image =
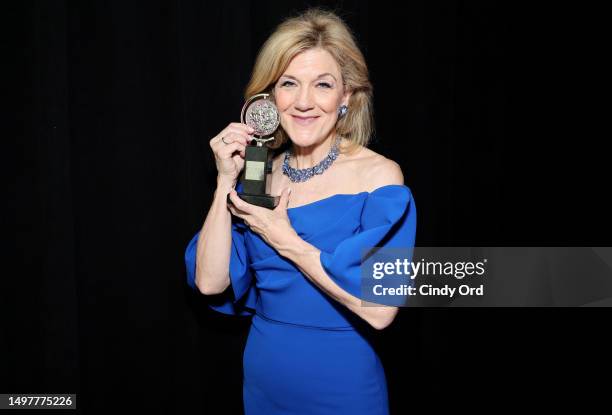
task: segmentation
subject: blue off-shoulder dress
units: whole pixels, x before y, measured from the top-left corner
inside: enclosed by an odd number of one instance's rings
[[[233,298],[210,306],[221,313],[252,316],[252,321],[243,357],[243,393],[245,413],[249,415],[303,414],[308,415],[337,415],[350,414],[387,415],[389,410],[385,373],[378,356],[356,323],[356,315],[331,298],[307,279],[293,263],[280,255],[240,220],[234,217],[232,225],[232,245],[229,271]],[[362,249],[380,246],[402,248],[414,246],[416,226],[416,208],[409,188],[404,185],[386,185],[373,191],[354,194],[339,194],[287,210],[292,225],[300,237],[319,249],[322,267],[336,284],[354,296],[362,298],[360,265]],[[199,231],[187,246],[185,255],[188,283],[194,288],[196,249]]]

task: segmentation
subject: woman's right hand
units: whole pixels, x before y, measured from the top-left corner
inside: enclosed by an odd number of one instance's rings
[[[211,139],[209,143],[214,155],[219,178],[235,182],[244,166],[245,147],[253,138],[250,134],[254,133],[253,129],[245,124],[237,123],[231,123],[217,135]]]

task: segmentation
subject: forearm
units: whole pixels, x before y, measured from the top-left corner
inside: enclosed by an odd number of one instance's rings
[[[383,329],[391,323],[398,311],[397,307],[387,306],[363,306],[360,298],[356,297],[343,289],[334,282],[326,272],[322,266],[320,259],[320,250],[302,239],[296,235],[289,243],[282,247],[277,248],[280,254],[294,263],[306,277],[322,290],[329,296],[356,314],[376,329]]]
[[[229,271],[232,238],[231,233],[231,214],[228,210],[226,198],[230,189],[234,187],[235,182],[227,180],[218,179],[212,203],[200,233],[197,246],[197,251],[195,284],[203,294],[215,294],[223,292],[230,284]]]

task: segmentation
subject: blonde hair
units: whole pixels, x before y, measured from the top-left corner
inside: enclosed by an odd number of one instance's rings
[[[352,92],[348,105],[349,109],[345,116],[339,119],[336,125],[336,133],[351,143],[349,148],[354,149],[359,145],[367,146],[373,131],[372,86],[369,80],[367,67],[363,56],[346,24],[334,13],[314,7],[295,17],[290,18],[281,23],[261,47],[254,66],[250,81],[246,88],[245,99],[263,92],[273,94],[274,86],[293,58],[300,53],[313,48],[321,48],[330,53],[339,66],[344,84],[344,88]],[[270,147],[274,149],[279,148],[288,141],[288,136],[280,126]]]

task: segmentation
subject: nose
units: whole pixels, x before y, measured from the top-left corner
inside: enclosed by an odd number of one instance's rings
[[[308,87],[301,87],[298,93],[295,103],[295,108],[299,111],[305,112],[311,110],[313,107],[312,98]]]

